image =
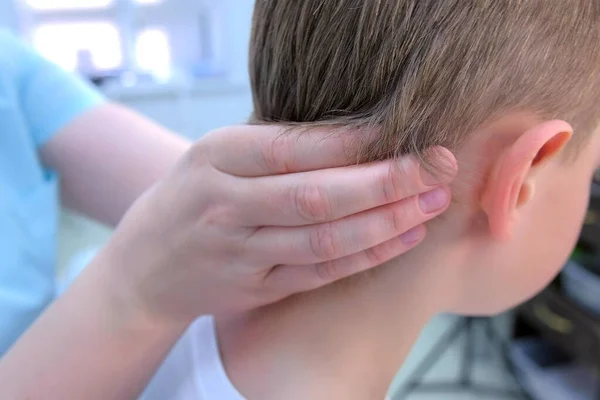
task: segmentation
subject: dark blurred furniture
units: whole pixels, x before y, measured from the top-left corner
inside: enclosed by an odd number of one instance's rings
[[[486,340],[485,344],[490,349],[498,353],[506,368],[506,372],[514,376],[511,363],[508,359],[509,349],[509,344],[495,329],[492,318],[486,317],[460,317],[456,323],[442,336],[408,378],[407,383],[394,394],[393,400],[405,400],[410,394],[421,393],[439,393],[441,398],[452,392],[468,392],[477,395],[481,398],[526,399],[524,392],[511,390],[478,383],[474,380],[476,343],[476,331],[483,332]],[[446,382],[423,382],[424,377],[461,336],[464,336],[464,343],[463,352],[461,356],[460,375],[457,380]]]
[[[558,285],[552,285],[537,296],[517,309],[517,318],[515,322],[514,333],[515,338],[534,336],[540,336],[560,349],[573,358],[594,368],[599,369],[600,365],[600,318],[587,312],[560,293]],[[600,400],[600,386],[595,398]]]
[[[539,336],[551,343],[574,359],[600,372],[600,316],[588,311],[563,294],[561,288],[560,279],[556,279],[552,284],[535,297],[517,309],[517,316],[514,327],[514,337]],[[600,186],[594,183],[588,212],[580,236],[580,245],[585,247],[589,253],[596,256],[600,255]],[[600,274],[597,262],[587,267],[594,272]],[[600,400],[600,385],[595,398]]]

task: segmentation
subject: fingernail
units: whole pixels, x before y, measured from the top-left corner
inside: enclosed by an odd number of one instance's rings
[[[419,206],[422,212],[426,214],[432,213],[438,211],[443,208],[448,204],[449,200],[449,193],[443,188],[438,188],[420,195],[418,201],[419,199]]]
[[[408,245],[412,245],[421,240],[422,236],[421,231],[422,233],[422,227],[418,226],[407,231],[401,235],[399,237],[404,244]]]

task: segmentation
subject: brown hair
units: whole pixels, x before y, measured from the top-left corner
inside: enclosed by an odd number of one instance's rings
[[[380,126],[379,134],[376,140],[366,144],[359,155],[361,161],[371,161],[411,153],[421,156],[433,144],[455,149],[468,133],[484,122],[509,111],[528,111],[547,119],[559,117],[571,123],[576,131],[591,131],[596,127],[600,110],[600,2],[596,0],[256,0],[250,51],[250,72],[254,103],[253,122],[301,123],[305,125],[321,125]]]

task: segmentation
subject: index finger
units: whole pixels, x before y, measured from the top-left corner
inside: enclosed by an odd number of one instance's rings
[[[294,127],[286,127],[279,125],[241,125],[222,129],[212,132],[211,137],[213,144],[209,153],[209,161],[218,169],[229,174],[242,177],[253,177],[302,172],[345,166],[353,164],[352,155],[352,149],[357,149],[360,144],[374,138],[374,133],[365,129],[333,127],[326,128]]]
[[[442,184],[451,182],[456,175],[457,167],[454,157],[450,151],[441,147],[431,148],[428,154],[432,154],[439,167],[436,174],[430,173],[415,156],[408,155],[392,162],[386,161],[300,173],[265,177],[239,179],[235,190],[230,198],[235,206],[238,221],[248,226],[301,226],[337,220],[341,218],[427,192]]]

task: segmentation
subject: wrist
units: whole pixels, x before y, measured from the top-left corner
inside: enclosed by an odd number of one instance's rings
[[[88,268],[89,272],[88,279],[92,288],[88,288],[97,292],[97,297],[105,299],[104,303],[109,320],[109,324],[113,329],[120,330],[124,329],[136,332],[141,334],[148,333],[154,337],[159,336],[178,338],[185,330],[189,324],[189,322],[168,318],[152,311],[146,303],[139,297],[135,274],[128,270],[131,266],[125,265],[122,258],[117,256],[113,249],[108,246],[97,255]]]
[[[122,399],[137,398],[186,328],[185,324],[176,324],[154,318],[132,300],[118,275],[119,267],[105,253],[98,255],[73,284],[34,324],[3,360],[1,373],[3,393],[13,392],[17,398],[61,398],[76,399],[99,398]]]

